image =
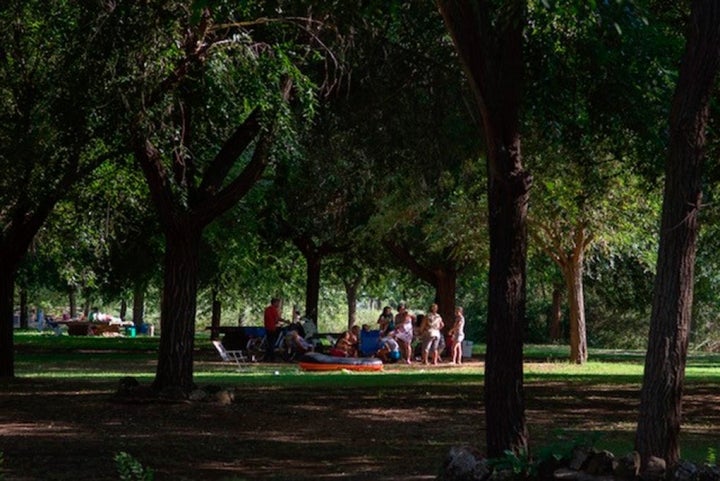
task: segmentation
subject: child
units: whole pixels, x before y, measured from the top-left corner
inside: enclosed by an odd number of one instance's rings
[[[463,315],[463,307],[457,306],[455,312],[455,322],[449,333],[452,337],[453,342],[452,351],[452,360],[451,364],[462,364],[462,343],[465,337],[464,331],[465,319]]]

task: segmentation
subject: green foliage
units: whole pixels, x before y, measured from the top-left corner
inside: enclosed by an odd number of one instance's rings
[[[495,471],[509,472],[513,474],[514,478],[527,478],[535,474],[535,466],[531,458],[527,449],[522,449],[516,452],[509,450],[505,450],[502,457],[488,459],[488,465]]]
[[[602,433],[592,431],[574,435],[570,435],[562,430],[555,433],[556,441],[540,447],[536,451],[536,463],[539,464],[552,459],[559,461],[564,460],[566,461],[571,459],[574,452],[577,448],[585,448],[589,449],[594,447],[602,437]]]
[[[154,472],[149,468],[143,467],[141,463],[128,453],[124,452],[120,452],[115,455],[114,460],[116,464],[119,475],[119,479],[122,481],[153,481],[154,477]]]
[[[507,449],[501,457],[488,460],[488,465],[496,471],[504,471],[512,473],[515,479],[536,478],[539,466],[549,461],[569,461],[577,448],[592,449],[603,434],[596,432],[588,432],[570,438],[564,432],[559,432],[554,435],[558,440],[552,443],[544,445],[538,448],[535,456],[531,456],[527,450],[522,448],[518,453]]]
[[[717,453],[714,447],[708,447],[707,452],[706,458],[705,460],[707,464],[713,466],[717,464]]]

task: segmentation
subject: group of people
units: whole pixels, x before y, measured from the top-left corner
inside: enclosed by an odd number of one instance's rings
[[[398,307],[398,312],[393,317],[392,308],[388,306],[384,308],[377,321],[380,329],[382,342],[395,341],[398,345],[401,359],[408,364],[412,364],[413,354],[413,341],[418,339],[421,360],[426,365],[431,363],[437,365],[440,360],[440,353],[445,348],[445,343],[442,333],[445,324],[438,311],[438,305],[434,302],[430,307],[427,314],[414,316],[408,309],[406,305],[401,303]],[[455,320],[448,334],[451,342],[452,364],[462,364],[462,343],[464,339],[465,320],[462,307],[458,306],[455,310]]]
[[[446,345],[442,332],[445,325],[443,320],[438,311],[438,305],[434,303],[430,307],[427,314],[416,316],[410,312],[405,304],[398,305],[398,313],[394,315],[390,306],[385,307],[379,317],[377,322],[380,333],[380,341],[376,356],[387,362],[403,361],[410,365],[413,361],[413,344],[417,339],[420,352],[419,357],[424,364],[432,364],[437,365],[440,361],[440,354]],[[356,325],[343,333],[330,351],[330,355],[353,357],[358,355],[360,342],[361,328]],[[448,333],[451,344],[452,364],[462,364],[462,343],[464,339],[465,320],[462,307],[456,307],[454,323]],[[369,330],[368,325],[362,327]]]
[[[433,303],[426,314],[415,315],[408,310],[405,303],[398,304],[397,314],[393,314],[392,308],[388,305],[384,308],[377,321],[380,334],[378,349],[375,354],[385,362],[403,361],[408,364],[413,363],[413,352],[414,340],[420,350],[419,357],[423,363],[437,365],[440,361],[440,353],[447,346],[442,332],[446,324],[438,312],[438,304]],[[280,300],[274,297],[264,313],[264,325],[267,337],[267,360],[274,360],[274,348],[282,320],[280,312]],[[465,338],[465,320],[462,306],[456,306],[454,316],[454,322],[447,333],[452,357],[451,364],[462,364],[462,344]],[[360,355],[361,328],[356,324],[340,336],[329,351],[331,355],[346,357],[355,357]],[[312,345],[302,336],[295,333],[292,340],[302,352],[312,350]],[[363,329],[370,330],[370,326],[364,324]]]

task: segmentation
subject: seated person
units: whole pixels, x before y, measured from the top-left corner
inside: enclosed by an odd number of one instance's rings
[[[311,351],[313,351],[314,348],[312,344],[302,337],[300,335],[297,331],[293,330],[288,334],[286,338],[286,342],[297,352],[301,354]]]
[[[376,356],[385,363],[393,363],[397,362],[400,358],[400,351],[398,342],[391,336],[387,336],[381,340],[382,344],[381,348],[377,352]]]
[[[345,331],[341,337],[337,341],[334,347],[330,350],[330,354],[334,356],[343,357],[357,357],[357,344],[353,342],[353,336],[351,331]]]
[[[356,355],[359,350],[360,336],[360,326],[354,324],[350,330],[350,338],[353,348],[356,353]]]

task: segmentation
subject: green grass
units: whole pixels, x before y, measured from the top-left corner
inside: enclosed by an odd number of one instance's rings
[[[34,378],[102,379],[132,375],[141,380],[150,379],[154,376],[160,337],[110,337],[56,336],[49,332],[19,331],[15,333],[16,358],[16,373],[20,376]],[[312,373],[303,372],[294,364],[275,366],[255,363],[239,373],[228,364],[219,363],[206,332],[201,332],[196,339],[195,379],[199,383],[297,385],[328,385],[387,386],[395,384],[482,383],[483,369],[475,367],[444,367],[428,370],[417,368],[400,370],[389,366],[383,373],[350,373],[346,372]],[[569,350],[567,346],[553,345],[527,345],[525,349],[525,379],[527,383],[552,381],[611,384],[640,383],[643,374],[644,352],[638,351],[605,350],[595,349],[590,351],[588,363],[577,365],[568,362]],[[686,382],[720,382],[720,354],[690,353],[686,373]],[[473,356],[483,356],[485,345],[477,344],[473,346]]]
[[[15,332],[15,374],[30,381],[59,380],[100,392],[110,392],[115,389],[119,378],[131,375],[144,384],[154,380],[159,341],[158,337],[115,338],[60,336],[32,331]],[[246,387],[265,389],[334,389],[366,388],[380,396],[406,387],[421,386],[477,386],[479,394],[483,383],[483,367],[476,363],[471,366],[444,366],[427,370],[419,366],[388,366],[380,373],[336,372],[318,373],[304,372],[294,364],[251,364],[238,373],[232,364],[221,363],[205,331],[196,337],[195,348],[194,380],[199,386],[210,385]],[[526,362],[524,368],[526,386],[559,382],[558,396],[580,396],[589,386],[641,386],[645,352],[591,349],[588,363],[579,366],[568,362],[569,352],[568,346],[550,345],[527,345],[525,349]],[[688,384],[720,384],[720,354],[690,353],[685,377]],[[629,452],[632,447],[632,421],[603,433],[597,446],[617,453]],[[700,462],[708,456],[707,438],[691,436],[683,442],[683,456]],[[485,345],[475,344],[474,356],[483,356]]]

